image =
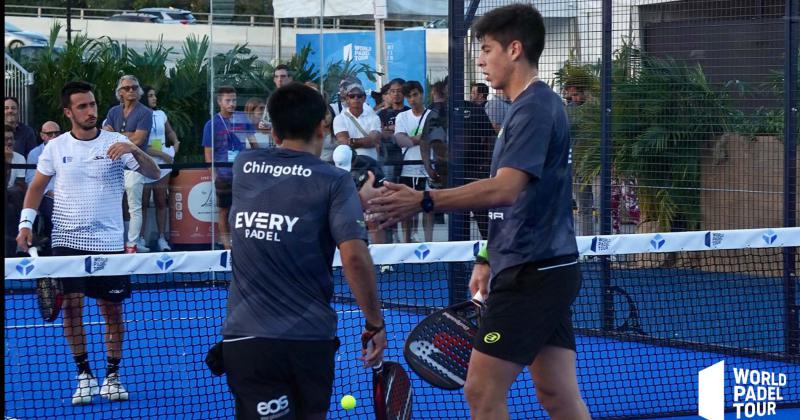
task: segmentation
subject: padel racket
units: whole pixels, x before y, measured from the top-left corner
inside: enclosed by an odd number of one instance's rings
[[[477,295],[472,300],[454,305],[435,312],[423,319],[410,333],[405,343],[404,356],[410,367],[424,380],[434,386],[449,390],[455,390],[464,386],[466,380],[469,361],[473,346],[473,339],[477,333],[479,320],[483,306],[481,296]]]
[[[412,403],[413,395],[409,377],[401,365],[391,361],[383,361],[377,366],[373,368],[373,400],[376,420],[408,420],[412,418]],[[366,349],[372,337],[366,332],[362,337],[362,345]]]
[[[61,280],[57,278],[43,277],[36,280],[37,283],[36,288],[38,299],[39,308],[43,319],[47,322],[51,322],[58,318],[63,302],[63,289]],[[38,257],[38,249],[35,247],[30,247],[28,253],[34,258]]]

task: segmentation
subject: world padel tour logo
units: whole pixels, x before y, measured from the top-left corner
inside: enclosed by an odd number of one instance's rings
[[[90,274],[103,270],[106,266],[108,259],[105,257],[99,257],[87,256],[84,261],[84,268],[86,272]]]
[[[658,234],[656,234],[650,242],[651,249],[655,251],[659,250],[665,245],[666,241],[662,235]]]
[[[611,240],[607,238],[600,237],[594,236],[591,242],[591,250],[596,253],[597,252],[607,251],[610,248]]]
[[[166,254],[162,254],[162,255],[156,262],[156,264],[161,271],[166,271],[173,265],[174,261],[170,256]]]
[[[709,248],[715,248],[722,244],[725,235],[722,233],[709,231],[705,233],[704,242],[705,246]]]
[[[430,249],[424,244],[423,244],[416,248],[414,252],[418,259],[424,260],[430,253]]]
[[[768,229],[763,235],[762,233],[762,238],[763,240],[766,245],[773,245],[776,240],[777,240],[778,236],[772,229]]]
[[[20,263],[16,265],[16,269],[21,275],[26,276],[32,272],[35,267],[30,259],[26,258],[24,258]]]
[[[747,418],[758,418],[776,415],[777,402],[783,401],[783,391],[789,382],[786,374],[769,371],[745,369],[733,367],[732,370],[734,382],[732,389],[732,406],[735,410],[736,419]],[[702,370],[698,374],[698,415],[708,420],[724,420],[725,408],[725,362],[724,360]]]

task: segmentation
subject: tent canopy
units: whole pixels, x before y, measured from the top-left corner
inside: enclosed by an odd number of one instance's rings
[[[428,0],[424,1],[414,0],[385,0],[389,16],[393,18],[438,17],[446,17],[448,13],[448,3],[444,0]],[[375,0],[324,0],[325,8],[325,17],[348,16],[373,16],[375,12]],[[307,0],[303,1],[293,0],[272,0],[276,18],[316,17],[320,17],[320,0]],[[378,0],[379,4],[383,2]]]

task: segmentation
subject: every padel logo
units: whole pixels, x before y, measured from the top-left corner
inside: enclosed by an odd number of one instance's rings
[[[499,341],[502,335],[498,332],[490,332],[485,335],[483,339],[485,343],[490,344],[491,344],[495,343]]]
[[[662,235],[658,234],[656,234],[650,242],[650,247],[651,245],[652,250],[656,251],[659,250],[665,245],[666,241]]]
[[[768,229],[763,235],[762,233],[762,238],[766,245],[772,245],[777,240],[778,236],[772,229]]]
[[[24,258],[16,267],[16,269],[21,275],[26,276],[32,272],[35,267],[30,259]]]
[[[426,245],[422,244],[417,248],[414,252],[418,259],[424,260],[430,253],[430,250]]]
[[[162,254],[162,255],[156,262],[157,267],[162,271],[166,271],[173,265],[174,261],[170,256],[166,254]]]

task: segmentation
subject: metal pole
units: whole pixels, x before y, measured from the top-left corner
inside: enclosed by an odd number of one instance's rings
[[[612,73],[612,0],[603,0],[602,5],[602,64],[601,87],[601,180],[600,225],[600,235],[607,235],[611,234],[610,204],[611,200],[611,174],[613,142],[611,136],[612,100],[611,95]],[[614,329],[614,314],[613,293],[611,281],[610,266],[607,256],[601,256],[603,293],[602,310],[602,327],[606,332]]]
[[[464,147],[463,143],[464,123],[463,117],[464,99],[464,80],[465,70],[464,59],[465,55],[464,38],[467,33],[467,26],[464,14],[464,0],[449,0],[448,5],[449,44],[448,67],[449,78],[448,87],[448,139],[449,143],[448,152],[448,158],[452,169],[449,174],[449,185],[453,187],[464,184],[463,151]],[[464,300],[467,294],[468,276],[467,271],[451,266],[448,284],[448,299],[451,304]],[[468,213],[462,212],[451,212],[448,227],[449,241],[469,240],[469,222]]]
[[[797,168],[796,164],[797,154],[798,102],[797,94],[798,86],[798,55],[800,51],[800,0],[786,0],[784,84],[784,192],[784,227],[794,227],[798,226],[797,213]],[[783,266],[785,309],[785,345],[787,353],[793,355],[800,354],[800,308],[797,304],[798,276],[795,262],[797,249],[793,247],[785,247],[783,251]]]
[[[67,43],[71,42],[71,34],[72,30],[71,28],[72,0],[67,0],[66,7],[66,25]]]

